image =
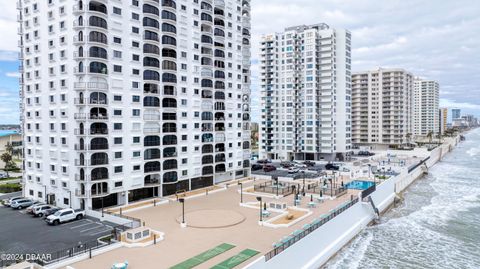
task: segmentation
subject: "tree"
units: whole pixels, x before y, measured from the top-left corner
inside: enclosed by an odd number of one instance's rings
[[[429,132],[428,132],[427,136],[429,140],[429,143],[432,143],[433,136],[433,132],[431,131]]]
[[[6,146],[5,147],[6,152],[10,154],[11,155],[13,155],[14,149],[13,145],[11,144],[13,143],[7,142]]]
[[[1,160],[5,163],[4,168],[5,166],[5,170],[7,173],[7,177],[9,177],[9,173],[8,172],[10,169],[12,161],[12,156],[9,152],[5,152],[0,156],[0,160]]]

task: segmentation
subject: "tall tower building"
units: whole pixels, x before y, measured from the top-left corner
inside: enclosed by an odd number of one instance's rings
[[[454,121],[456,119],[460,119],[461,117],[461,109],[452,109],[452,121]]]
[[[350,154],[351,146],[351,35],[349,31],[341,29],[335,29],[325,24],[305,25],[286,28],[284,32],[263,36],[261,43],[261,101],[262,113],[260,147],[260,158],[287,160],[324,160],[344,159]]]
[[[439,134],[442,135],[444,134],[447,129],[448,119],[448,108],[440,108],[439,111]]]
[[[18,4],[19,14],[22,69],[21,81],[25,154],[24,191],[27,196],[61,206],[93,210],[102,207],[120,205],[146,198],[171,195],[177,192],[197,189],[228,180],[248,176],[250,168],[250,0],[211,0],[189,1],[167,0],[128,0],[122,1],[88,0],[54,1],[20,0]]]
[[[353,143],[357,146],[369,146],[373,148],[380,145],[387,146],[397,146],[408,142],[412,139],[413,87],[413,74],[402,69],[385,69],[381,68],[376,70],[354,73],[352,77],[352,117]]]
[[[414,101],[413,116],[413,133],[417,136],[425,136],[431,133],[432,135],[438,134],[439,130],[439,83],[432,80],[426,80],[419,78],[415,78],[414,85],[414,92],[413,97]]]

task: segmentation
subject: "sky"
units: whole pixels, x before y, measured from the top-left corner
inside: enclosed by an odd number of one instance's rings
[[[452,108],[460,108],[464,114],[469,113],[480,116],[480,15],[480,1],[475,0],[301,0],[252,0],[252,99],[253,121],[259,121],[260,111],[259,65],[259,44],[261,35],[282,31],[286,27],[304,24],[326,23],[333,27],[346,28],[352,32],[352,71],[360,71],[382,67],[394,67],[403,68],[421,77],[439,81],[441,90],[440,106]],[[19,123],[18,94],[18,80],[16,0],[0,0],[0,31],[2,40],[0,44],[0,123]]]

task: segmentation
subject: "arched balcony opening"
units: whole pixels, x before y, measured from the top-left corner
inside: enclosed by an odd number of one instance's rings
[[[212,143],[214,140],[213,134],[207,133],[208,134],[203,134],[202,137],[202,142],[205,143]]]
[[[209,144],[210,145],[203,145],[202,148],[202,154],[211,153],[215,152],[213,150],[213,145]]]
[[[212,132],[213,130],[213,124],[211,123],[202,123],[202,129],[201,127],[202,132]]]
[[[215,161],[216,163],[221,162],[225,162],[226,160],[225,154],[221,153],[222,154],[216,154],[215,157]]]
[[[160,146],[160,137],[158,136],[146,136],[144,139],[144,145],[145,147]]]
[[[108,103],[107,96],[105,93],[99,92],[92,92],[90,95],[90,104],[99,104],[104,105]]]
[[[225,26],[224,20],[216,18],[215,17],[214,24],[216,26],[226,27]]]
[[[164,123],[162,129],[163,133],[175,133],[177,130],[176,123]]]
[[[150,44],[144,44],[143,47],[143,52],[146,53],[158,55],[160,55],[160,50],[158,46]]]
[[[157,97],[147,96],[145,97],[144,98],[143,103],[144,107],[160,107],[160,99]]]
[[[100,137],[102,138],[93,138],[90,143],[90,149],[93,150],[106,150],[109,148],[108,141],[106,138]]]
[[[168,170],[177,169],[178,167],[177,160],[173,159],[169,160],[167,160],[163,162],[163,170]]]
[[[95,16],[91,16],[89,19],[89,26],[97,27],[101,28],[108,29],[107,21],[105,19]]]
[[[147,94],[159,94],[159,88],[158,84],[146,83],[144,85],[144,93]]]
[[[213,113],[211,112],[202,112],[201,116],[202,120],[207,121],[212,121],[213,119]]]
[[[225,123],[216,123],[215,126],[215,131],[220,132],[224,132],[225,130]]]
[[[161,153],[159,149],[154,148],[152,149],[148,149],[144,151],[144,160],[149,160],[160,159],[161,157]]]
[[[177,69],[177,64],[175,62],[167,60],[163,60],[162,63],[162,69],[165,70],[169,70],[176,71]]]
[[[108,158],[108,154],[106,153],[100,152],[102,153],[95,153],[91,155],[91,164],[92,166],[99,165],[108,165],[109,161]]]
[[[162,44],[167,45],[177,46],[176,45],[176,39],[173,37],[165,35],[163,35],[162,38]]]
[[[158,21],[154,19],[148,17],[144,17],[143,20],[143,26],[146,27],[150,27],[158,29],[160,28],[160,25]]]
[[[177,54],[175,50],[167,48],[163,48],[165,49],[162,49],[162,56],[164,57],[177,58]]]
[[[157,185],[161,183],[160,175],[156,174],[158,175],[148,175],[144,177],[144,185]]]
[[[202,43],[213,44],[213,40],[212,37],[206,35],[202,35],[201,37],[201,41]]]
[[[176,9],[176,5],[175,1],[171,0],[162,0],[162,7],[168,7],[174,9]]]
[[[177,32],[176,27],[174,25],[167,23],[162,23],[162,31],[165,32],[176,34]]]
[[[162,76],[162,82],[167,83],[175,83],[177,82],[177,78],[175,74],[167,73],[163,73]]]
[[[171,171],[173,172],[168,172],[163,175],[163,183],[173,183],[177,182],[178,179],[177,172],[175,172]]]
[[[206,2],[203,2],[202,0],[201,5],[201,9],[203,10],[212,11],[213,9],[212,5]]]
[[[202,174],[203,176],[208,175],[214,174],[213,167],[214,166],[205,166],[207,167],[203,167],[202,170]]]
[[[160,81],[160,76],[159,72],[151,70],[145,70],[143,74],[144,80],[149,80]]]
[[[162,19],[176,21],[176,15],[173,13],[169,11],[163,10],[162,13]]]
[[[90,126],[90,134],[93,135],[107,135],[108,133],[108,128],[106,123],[92,123]]]
[[[158,59],[151,57],[144,57],[143,61],[143,65],[146,67],[154,67],[159,68],[160,66],[160,61]]]
[[[177,120],[177,116],[176,113],[163,113],[162,116],[162,120],[167,121],[173,121]]]
[[[215,78],[218,79],[225,79],[225,73],[222,71],[217,70],[216,72],[215,70]]]
[[[159,40],[159,35],[155,32],[147,30],[145,30],[144,33],[144,40],[150,40],[154,41],[159,42],[160,38]]]
[[[164,146],[169,145],[177,145],[178,141],[177,140],[177,136],[175,135],[167,135],[163,137],[163,144]]]
[[[93,119],[104,119],[108,118],[108,114],[106,109],[104,108],[91,108],[90,111],[90,118]]]
[[[161,166],[159,161],[152,161],[154,162],[149,162],[145,163],[144,168],[144,172],[147,173],[156,172],[160,172],[161,170]]]
[[[174,96],[176,95],[176,91],[175,86],[169,85],[165,85],[164,87],[163,94],[166,95],[170,95]]]
[[[215,84],[215,89],[225,89],[225,83],[221,81],[216,81]]]
[[[225,164],[217,164],[215,167],[215,173],[222,173],[226,172],[226,169]]]
[[[225,104],[222,102],[215,102],[214,106],[215,110],[225,110]]]
[[[92,196],[105,195],[109,193],[108,188],[108,183],[104,182],[100,183],[98,183],[92,184],[91,190],[91,194]]]
[[[223,92],[217,92],[219,91],[215,92],[215,99],[218,100],[225,100],[225,93]]]
[[[108,168],[102,167],[98,168],[96,168],[92,169],[91,174],[91,179],[92,181],[99,180],[104,180],[109,178],[109,175]]]
[[[91,73],[105,74],[109,74],[108,73],[107,65],[103,63],[97,62],[91,62],[89,66],[89,69]]]
[[[202,87],[205,88],[213,88],[213,81],[208,79],[202,79],[201,84]]]
[[[164,149],[163,156],[165,158],[172,158],[177,157],[177,152],[175,147],[168,147]]]
[[[215,146],[215,151],[218,152],[225,152],[225,144],[223,143],[217,143]]]
[[[212,16],[206,13],[201,13],[201,20],[204,21],[212,22],[213,20]]]
[[[202,165],[209,164],[213,164],[214,162],[214,157],[211,155],[206,155],[208,156],[203,156],[202,159]]]
[[[243,144],[243,149],[250,149],[250,142],[248,141],[244,141]]]
[[[212,66],[213,64],[213,62],[211,58],[206,57],[202,57],[201,60],[201,65],[208,66]]]
[[[89,11],[93,11],[102,13],[107,14],[108,14],[107,9],[107,7],[103,4],[93,1],[92,0],[89,4]]]
[[[208,90],[202,90],[202,98],[212,99],[210,98],[214,97],[212,95],[212,91]]]
[[[143,13],[149,14],[153,14],[159,16],[160,12],[159,14],[159,9],[156,7],[148,4],[144,4],[143,7]]]
[[[108,44],[108,40],[107,36],[103,33],[96,31],[91,31],[89,34],[89,41],[92,42],[96,42],[104,44]]]
[[[222,112],[216,112],[215,115],[215,120],[218,121],[224,121],[225,119],[224,113]]]
[[[164,98],[162,101],[162,107],[165,108],[175,108],[177,107],[177,103],[176,99],[170,98]]]

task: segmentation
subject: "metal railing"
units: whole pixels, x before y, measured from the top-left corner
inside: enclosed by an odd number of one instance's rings
[[[328,215],[318,220],[313,221],[307,228],[303,229],[299,234],[293,235],[287,240],[283,241],[274,247],[274,249],[265,254],[265,260],[267,261],[279,254],[289,247],[317,229],[343,212],[358,202],[359,198],[358,197],[340,207],[336,209]]]

